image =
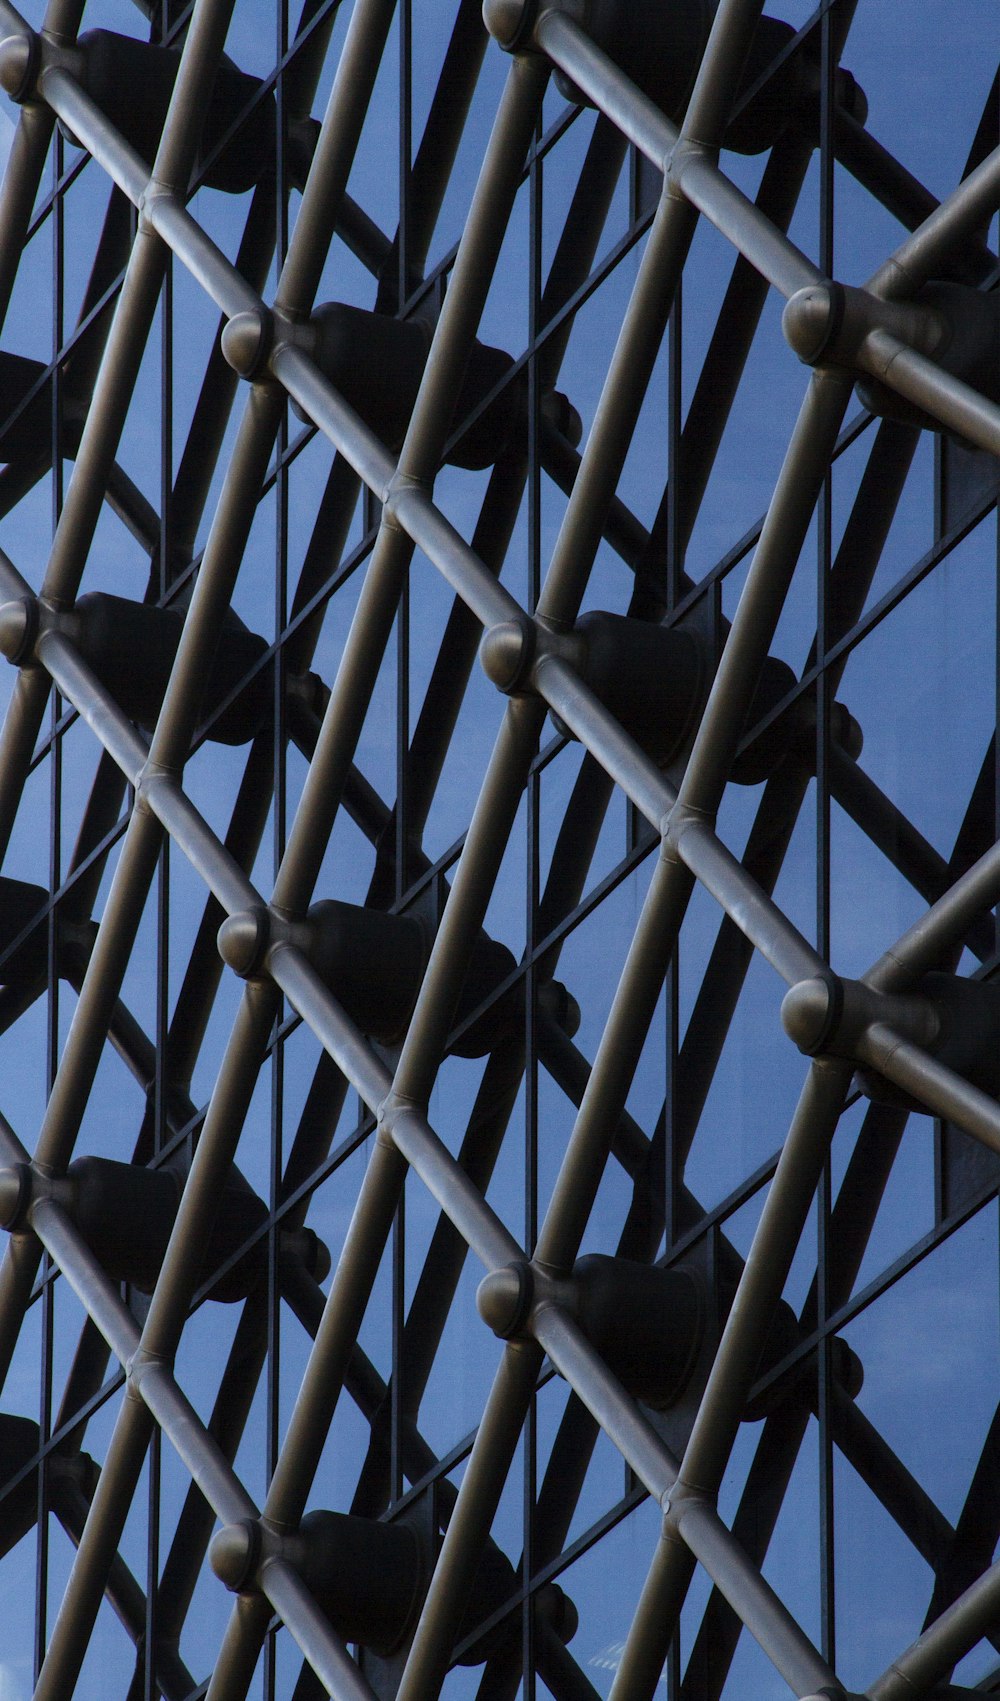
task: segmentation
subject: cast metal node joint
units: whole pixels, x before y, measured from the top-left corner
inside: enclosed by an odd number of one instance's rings
[[[268,950],[273,940],[272,916],[267,907],[262,906],[230,915],[222,924],[217,935],[217,946],[223,960],[242,980],[251,978],[262,970]]]
[[[828,975],[811,977],[792,986],[784,997],[781,1008],[781,1019],[787,1035],[804,1054],[814,1056],[825,1050],[834,1039],[840,1026],[844,1002],[843,983],[832,971]]]
[[[393,1132],[397,1122],[404,1115],[424,1115],[424,1108],[416,1100],[392,1089],[376,1109],[377,1140],[389,1149],[398,1150]]]
[[[29,1163],[17,1163],[0,1169],[0,1225],[10,1233],[18,1232],[27,1226],[28,1211],[35,1195],[35,1175]]]
[[[177,770],[165,764],[147,760],[135,781],[136,807],[156,815],[153,803],[153,796],[156,790],[165,785],[174,786],[178,779]]]
[[[3,604],[0,608],[0,651],[13,666],[24,666],[31,658],[40,627],[40,615],[38,598],[25,596]]]
[[[260,1519],[249,1518],[224,1527],[212,1538],[209,1550],[209,1561],[216,1576],[232,1593],[246,1593],[253,1589],[267,1547],[272,1544],[265,1541],[265,1531]]]
[[[663,1517],[662,1534],[666,1537],[680,1537],[682,1521],[694,1506],[715,1510],[717,1495],[699,1486],[685,1482],[680,1476],[660,1497],[660,1506]]]
[[[527,1260],[518,1260],[488,1274],[478,1286],[476,1302],[481,1318],[499,1339],[508,1340],[522,1336],[535,1300],[536,1272]]]
[[[262,305],[234,315],[224,327],[221,336],[221,349],[226,361],[239,377],[251,382],[263,375],[266,369],[275,340],[275,316]]]
[[[681,842],[685,834],[696,828],[706,828],[714,832],[716,816],[695,806],[677,801],[664,817],[661,823],[661,854],[666,860],[684,861],[680,851]]]
[[[143,1382],[150,1373],[165,1367],[169,1368],[170,1361],[160,1354],[155,1353],[140,1345],[124,1365],[127,1396],[137,1401],[143,1400],[142,1389]]]
[[[514,619],[497,624],[486,631],[480,644],[480,662],[487,676],[501,692],[507,695],[519,695],[527,689],[536,657],[538,638],[538,630],[534,621],[525,613]]]
[[[46,1168],[34,1162],[10,1165],[0,1169],[0,1226],[12,1233],[24,1231],[32,1226],[32,1211],[41,1203],[50,1202],[72,1211],[74,1193],[72,1181],[63,1174]]]
[[[404,500],[416,490],[429,495],[431,487],[429,482],[410,474],[397,470],[390,479],[383,493],[383,524],[403,534],[408,535],[406,528],[401,519],[399,511]]]
[[[946,1026],[951,977],[929,977],[912,996],[881,993],[862,981],[843,978],[830,971],[797,983],[786,994],[781,1007],[782,1022],[788,1035],[805,1055],[827,1054],[853,1060],[866,1060],[870,1035],[890,1030],[899,1037],[935,1053],[943,1037],[950,1037]],[[963,1011],[963,1030],[972,1031],[973,1011]],[[992,1008],[985,1011],[987,1021],[994,1019]]]
[[[36,33],[26,28],[24,32],[13,34],[0,41],[0,86],[13,102],[20,104],[30,98],[37,76],[40,58],[40,42]]]
[[[138,227],[140,232],[158,234],[155,210],[158,203],[165,203],[179,205],[178,197],[172,187],[151,177],[140,195],[137,203]]]
[[[530,47],[538,11],[538,0],[483,0],[482,14],[485,26],[490,34],[506,52],[515,53]]]
[[[867,370],[888,364],[878,351],[877,333],[885,332],[924,355],[936,357],[948,344],[951,334],[945,317],[939,308],[925,303],[885,301],[866,290],[834,281],[809,285],[793,294],[782,314],[782,330],[792,350],[809,366],[828,365]]]
[[[665,191],[673,199],[687,199],[683,181],[685,170],[692,161],[716,161],[720,148],[688,136],[681,135],[664,162]]]

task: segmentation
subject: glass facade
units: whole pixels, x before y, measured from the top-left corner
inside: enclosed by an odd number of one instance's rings
[[[783,0],[780,21],[752,0],[486,0],[273,0],[34,0],[25,17],[0,0],[4,173],[0,190],[0,848],[0,1699],[508,1701],[852,1695],[902,1701],[1000,1684],[1000,1270],[996,503],[1000,477],[1000,28],[993,0]]]

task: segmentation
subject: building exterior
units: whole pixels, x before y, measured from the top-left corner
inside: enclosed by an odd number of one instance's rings
[[[996,497],[1000,448],[1000,30],[993,0],[787,0],[779,21],[752,0],[486,0],[312,0],[76,1],[0,2],[8,160],[0,189],[0,633],[6,713],[0,733],[0,1600],[0,1699],[514,1701],[856,1694],[893,1701],[992,1687],[1000,1648],[1000,1387]]]

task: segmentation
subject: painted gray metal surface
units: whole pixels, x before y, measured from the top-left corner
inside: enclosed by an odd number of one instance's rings
[[[931,970],[980,986],[994,968],[1000,857],[989,841],[959,867],[859,769],[834,703],[847,660],[820,631],[793,696],[808,706],[809,759],[774,761],[745,852],[717,824],[808,541],[826,526],[820,574],[864,579],[849,626],[861,616],[916,438],[907,425],[883,424],[856,497],[852,550],[832,554],[831,471],[854,426],[847,422],[856,380],[874,376],[965,446],[996,456],[1000,443],[994,376],[950,371],[920,287],[961,263],[995,286],[998,267],[983,232],[1000,203],[1000,150],[932,206],[863,287],[846,291],[787,234],[811,148],[776,141],[756,202],[733,180],[724,135],[761,8],[754,0],[721,0],[679,127],[588,36],[588,7],[487,0],[488,42],[463,4],[426,149],[394,241],[347,194],[388,41],[415,21],[387,0],[356,0],[345,32],[336,5],[310,9],[278,112],[306,118],[331,59],[336,64],[301,200],[290,198],[286,122],[277,156],[285,224],[236,254],[190,193],[201,128],[231,24],[226,0],[202,0],[169,25],[182,52],[165,126],[147,165],[81,84],[80,9],[53,1],[38,32],[1,0],[0,82],[21,108],[0,195],[0,302],[14,289],[55,119],[135,208],[97,370],[50,545],[30,563],[0,557],[0,646],[16,671],[0,742],[0,825],[7,846],[30,805],[53,686],[101,760],[81,841],[88,918],[104,877],[99,925],[78,968],[71,1021],[52,1019],[45,1107],[36,1128],[0,1123],[0,1356],[6,1370],[29,1318],[70,1292],[82,1325],[77,1403],[58,1386],[46,1313],[38,1476],[39,1532],[56,1513],[48,1461],[80,1450],[93,1400],[113,1415],[98,1474],[66,1523],[77,1551],[51,1624],[39,1616],[33,1693],[50,1701],[99,1693],[85,1660],[110,1604],[137,1650],[127,1696],[429,1698],[474,1638],[468,1616],[477,1564],[505,1545],[497,1518],[516,1455],[538,1447],[537,1402],[555,1373],[576,1397],[566,1409],[564,1461],[522,1555],[482,1617],[507,1627],[482,1663],[481,1698],[544,1683],[560,1701],[595,1692],[547,1612],[575,1510],[572,1424],[581,1425],[584,1470],[600,1433],[627,1466],[627,1511],[645,1492],[660,1506],[661,1534],[617,1659],[615,1700],[650,1697],[663,1675],[673,1693],[720,1694],[743,1625],[797,1695],[843,1693],[830,1623],[816,1644],[718,1502],[755,1385],[786,1375],[766,1345],[818,1196],[829,1236],[830,1149],[860,1082],[1000,1152],[991,1003],[924,978]],[[704,220],[736,259],[699,438],[683,443],[677,382],[670,447],[666,573],[642,615],[691,632],[683,555],[770,288],[791,349],[814,366],[730,624],[714,612],[719,657],[680,758],[663,767],[589,684],[576,624],[607,544],[641,568],[650,556],[658,489],[632,512],[624,470]],[[613,167],[570,209],[548,296],[542,287],[539,199],[522,442],[491,470],[478,526],[435,493],[481,320],[527,183],[533,196],[551,113],[553,69],[589,98]],[[686,1416],[665,1426],[624,1385],[588,1335],[575,1265],[610,1167],[619,1164],[656,1199],[653,1225],[615,1225],[621,1255],[643,1262],[683,1263],[701,1219],[705,1244],[736,1263],[730,1302]],[[324,530],[296,588],[283,559],[271,652],[273,718],[250,748],[232,821],[198,801],[187,781],[205,686],[249,548],[259,503],[277,480],[288,517],[287,400],[335,451]],[[756,953],[790,988],[782,1013],[791,1042],[806,1054],[799,1097],[744,1262],[683,1189],[685,1125],[689,1144]],[[395,1521],[424,1497],[441,1540],[421,1579],[419,1613],[381,1667],[322,1611],[305,1582],[304,1517],[343,1392],[372,1426],[359,1509]],[[591,765],[569,805],[548,888],[531,876],[518,1034],[497,1034],[460,1152],[441,1101],[458,1006],[527,798],[537,813],[541,743],[572,737]],[[76,1152],[85,1150],[99,1069],[113,1045],[149,1094],[135,1162],[160,1167],[178,1149],[185,1179],[155,1288],[122,1292],[76,1222]],[[281,1046],[311,1031],[315,1090],[290,1143],[272,1098],[271,1192],[256,1237],[266,1274],[244,1297],[238,1347],[208,1389],[177,1367],[231,1166],[245,1163],[260,1074]],[[929,906],[856,980],[839,973],[827,916],[809,937],[774,890],[807,786],[844,804]],[[413,1007],[398,1043],[376,1045],[319,970],[310,903],[340,896],[332,834],[348,816],[378,849],[371,903],[424,918],[438,906]],[[75,602],[98,560],[108,504],[154,530],[147,602],[176,604],[185,621],[155,725],[143,731],[101,679],[81,639]],[[153,328],[181,269],[223,316],[193,424],[184,501],[158,514],[117,463]],[[316,299],[334,290],[340,239],[369,254],[381,308],[427,321],[430,349],[398,448],[386,444],[320,367]],[[612,791],[628,799],[631,853],[646,885],[602,1034],[576,1045],[553,979]],[[634,218],[637,264],[602,389],[579,451],[552,393],[574,315],[582,307],[625,146],[663,175],[654,209]],[[930,1553],[955,1534],[875,1430],[834,1368],[837,1305],[804,1307],[794,1364],[802,1423],[818,1414],[823,1445],[869,1461],[866,1480]],[[485,1331],[460,1284],[470,1252],[492,1281],[480,1294],[483,1315],[503,1339],[485,1407],[457,1462],[439,1459],[420,1431],[421,1402],[454,1304]],[[692,1015],[686,1061],[675,1031],[667,1072],[669,1114],[643,1128],[626,1106],[693,904],[708,896],[725,920]],[[973,1577],[889,1667],[867,1676],[873,1701],[897,1701],[947,1683],[955,1664],[1000,1627],[994,1542]],[[439,866],[421,841],[461,718],[475,645],[498,693],[494,741],[460,843]],[[193,943],[173,1024],[163,961],[169,922],[160,908],[155,1033],[131,1014],[144,919],[171,859],[184,859],[210,902]],[[456,164],[480,63],[493,70],[511,44],[505,85],[460,236],[430,291],[422,291],[430,239]],[[363,1162],[325,1292],[299,1249],[311,1202],[342,1183],[325,1168],[352,1092],[361,1104],[351,1149]],[[421,624],[410,605],[417,552],[457,598],[408,766],[410,656]],[[133,1576],[119,1548],[141,1514],[162,1438],[193,1484],[171,1544],[151,1519],[145,1577]],[[319,651],[331,590],[364,492],[360,590],[319,703],[300,684]],[[832,171],[836,61],[847,51],[854,6],[828,6],[804,28],[820,70],[815,136]],[[489,1181],[525,1068],[535,1172],[530,1221]],[[385,671],[399,665],[396,799],[378,797],[358,753]],[[683,1674],[677,1630],[696,1564],[718,1591],[708,1611],[729,1611],[716,1666]],[[210,1673],[184,1664],[187,1615],[215,1569],[237,1596]],[[415,1188],[441,1210],[418,1303],[405,1298],[404,1206]],[[538,1071],[548,1071],[574,1105],[572,1125],[540,1198]],[[10,1034],[46,990],[55,1011],[58,919],[72,914],[74,883],[53,872],[47,975],[20,994],[6,986]],[[268,1403],[265,1491],[251,1493],[237,1455],[257,1385]],[[293,1400],[281,1380],[278,1318],[297,1317],[311,1337]],[[192,1097],[192,1074],[217,1011],[227,1027],[205,1104]],[[391,1286],[383,1376],[361,1345]],[[536,583],[512,559],[525,489]],[[550,476],[567,498],[542,539],[539,491]],[[259,853],[275,795],[282,822],[269,869]],[[307,762],[289,803],[289,752]],[[57,360],[52,440],[62,456]],[[955,1028],[986,1033],[975,1058]],[[174,325],[173,358],[184,361],[183,325]]]

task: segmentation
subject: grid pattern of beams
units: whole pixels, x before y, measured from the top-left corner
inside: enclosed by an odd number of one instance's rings
[[[1000,1122],[998,1055],[995,512],[1000,426],[998,83],[952,123],[962,163],[939,201],[876,137],[849,64],[866,6],[831,0],[794,27],[763,16],[760,0],[648,7],[493,0],[427,21],[405,0],[308,0],[300,17],[213,0],[136,15],[59,0],[32,22],[1,0],[0,84],[17,111],[0,197],[1,407],[0,648],[12,667],[0,745],[0,1045],[0,1193],[4,1579],[34,1594],[1,1694],[151,1698],[531,1696],[714,1699],[745,1682],[889,1701],[989,1679],[1000,1622],[995,1420],[979,1427],[961,1493],[938,1494],[913,1463],[913,1424],[864,1395],[866,1324],[978,1234],[995,1248]],[[849,1522],[848,1472],[925,1571],[909,1595],[890,1575],[876,1635],[852,1641]],[[941,807],[912,810],[913,785],[862,759],[862,743],[924,668]],[[996,1352],[976,1342],[959,1380],[989,1401]],[[927,1220],[895,1203],[917,1162],[934,1195]],[[875,249],[852,230],[851,193],[885,220]],[[794,1523],[808,1529],[810,1608],[801,1605]],[[914,549],[919,487],[934,499],[930,543]],[[947,621],[967,624],[955,703]],[[780,456],[763,452],[798,383]],[[51,343],[31,327],[51,298]],[[597,1634],[613,1596],[620,1632]]]

